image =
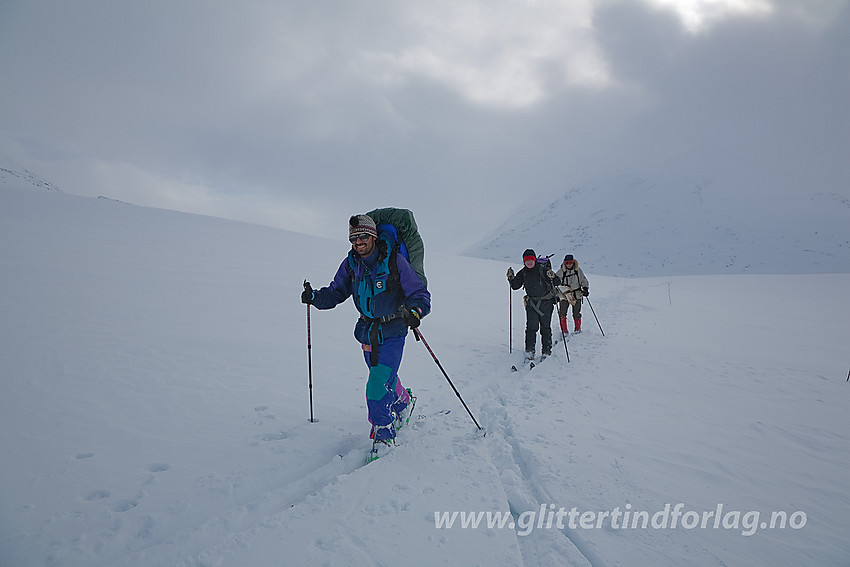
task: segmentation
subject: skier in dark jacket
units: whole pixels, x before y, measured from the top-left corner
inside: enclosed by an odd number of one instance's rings
[[[560,280],[553,271],[542,262],[539,262],[534,250],[528,248],[523,254],[524,267],[515,275],[512,267],[508,269],[507,277],[512,289],[517,290],[524,286],[527,294],[525,302],[526,318],[525,343],[525,352],[526,360],[533,360],[535,355],[536,335],[539,329],[541,335],[542,351],[542,359],[551,355],[552,343],[551,319],[553,312],[556,295],[555,286],[560,284]]]
[[[394,440],[396,434],[395,422],[399,422],[410,400],[408,391],[402,386],[398,373],[408,328],[418,328],[421,318],[430,313],[430,295],[423,282],[401,253],[391,254],[392,245],[386,236],[379,236],[374,220],[366,215],[354,215],[349,221],[349,239],[353,248],[339,267],[330,285],[314,291],[307,282],[301,300],[321,310],[332,309],[352,295],[355,306],[361,315],[355,326],[354,335],[361,344],[369,371],[366,392],[368,415],[372,428],[370,438],[380,441]]]

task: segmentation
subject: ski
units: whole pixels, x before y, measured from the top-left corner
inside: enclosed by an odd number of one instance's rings
[[[553,347],[561,342],[559,337],[553,337]],[[511,371],[516,372],[520,369],[515,365],[511,365]],[[530,362],[530,368],[532,368],[536,365],[532,359]],[[521,366],[525,366],[529,361],[525,360]],[[542,361],[544,359],[541,359],[541,363]],[[552,355],[547,355],[550,356]]]
[[[390,450],[396,446],[395,439],[381,441],[379,440],[373,440],[372,447],[367,458],[366,465],[376,460],[390,452]]]
[[[541,355],[540,359],[536,362],[533,360],[529,361],[527,360],[522,363],[521,367],[529,370],[533,369],[537,365],[541,363],[545,360],[553,355]],[[518,372],[520,368],[517,367],[517,365],[511,365],[511,372]]]
[[[526,360],[520,365],[522,368],[526,368],[530,369],[534,367],[535,363],[531,360]],[[515,365],[511,365],[511,371],[515,372],[519,372],[519,368]]]

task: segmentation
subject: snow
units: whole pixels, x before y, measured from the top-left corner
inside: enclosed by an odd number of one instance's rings
[[[14,177],[0,187],[0,358],[3,392],[0,398],[0,564],[14,566],[514,565],[637,566],[680,565],[847,565],[850,557],[845,521],[850,504],[850,435],[848,365],[849,274],[703,275],[627,278],[589,274],[592,304],[606,335],[602,335],[587,304],[582,333],[568,341],[571,363],[558,343],[553,356],[530,371],[509,371],[521,357],[522,324],[521,292],[508,292],[505,262],[430,253],[425,261],[434,308],[421,331],[487,436],[480,433],[423,345],[409,337],[400,376],[419,398],[411,424],[399,433],[400,445],[378,461],[364,466],[369,444],[363,388],[367,369],[352,332],[356,314],[350,302],[332,311],[311,311],[314,422],[310,423],[306,339],[306,308],[298,300],[304,279],[324,286],[348,250],[343,223],[339,242],[245,224],[76,196],[29,186]],[[504,527],[437,527],[435,514],[508,513]],[[655,518],[659,527],[622,527],[624,512]],[[773,511],[786,513],[786,527],[769,527]],[[513,309],[513,354],[509,354],[508,308]],[[669,522],[678,504],[676,528]]]

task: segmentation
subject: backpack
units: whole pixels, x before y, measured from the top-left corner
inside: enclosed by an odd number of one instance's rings
[[[537,266],[543,265],[544,271],[552,270],[551,261],[551,257],[554,256],[554,253],[547,256],[537,256]],[[553,291],[555,295],[556,304],[557,303],[558,295],[558,287],[553,285]],[[541,278],[542,278],[546,281],[545,275],[541,274]]]
[[[547,270],[551,270],[552,268],[550,258],[555,254],[551,254],[548,256],[538,256],[537,259],[537,264],[543,264]]]
[[[396,254],[401,253],[410,264],[427,288],[427,281],[424,270],[424,244],[421,237],[412,211],[407,209],[389,208],[381,208],[365,213],[376,222],[379,238],[387,242],[391,277],[397,285],[399,282],[396,263]]]

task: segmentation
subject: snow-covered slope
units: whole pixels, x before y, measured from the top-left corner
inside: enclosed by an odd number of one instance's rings
[[[618,176],[605,180],[586,183],[572,188],[554,201],[529,203],[526,209],[517,212],[500,227],[467,252],[476,257],[515,261],[528,246],[542,255],[555,254],[559,260],[567,253],[576,254],[585,270],[607,275],[639,276],[721,274],[850,273],[850,193],[847,188],[786,194],[754,191],[731,182],[650,180],[629,176]]]
[[[0,564],[13,566],[482,565],[656,566],[661,565],[847,565],[850,555],[844,520],[850,504],[850,433],[847,343],[850,275],[715,276],[630,279],[598,276],[590,269],[592,304],[604,329],[604,338],[587,308],[583,332],[568,343],[571,363],[559,343],[554,356],[529,372],[510,373],[522,334],[520,293],[509,299],[502,262],[430,254],[426,262],[435,311],[422,324],[422,333],[486,433],[479,432],[424,347],[410,338],[402,367],[402,380],[420,396],[412,424],[400,432],[400,445],[385,458],[363,466],[368,447],[362,354],[351,333],[356,315],[350,303],[326,312],[311,311],[314,423],[309,422],[305,306],[298,301],[303,279],[326,284],[347,251],[348,244],[238,223],[6,185],[0,189]],[[509,307],[512,311],[514,354],[508,354]]]

